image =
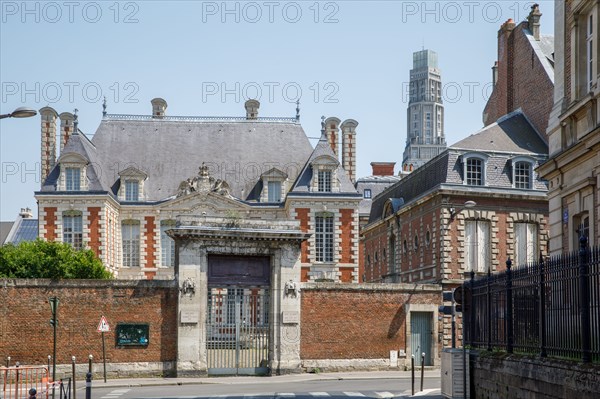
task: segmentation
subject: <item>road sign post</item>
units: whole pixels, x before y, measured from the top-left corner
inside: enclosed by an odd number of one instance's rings
[[[104,333],[106,332],[110,332],[110,327],[108,323],[106,317],[102,316],[99,323],[97,330],[97,331],[101,333],[102,337],[102,341],[103,363],[103,370],[104,382],[106,383],[107,379],[106,374],[106,363],[105,346],[105,342]]]

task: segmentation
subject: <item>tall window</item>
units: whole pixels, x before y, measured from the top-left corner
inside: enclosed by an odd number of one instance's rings
[[[65,176],[66,190],[69,191],[79,191],[80,189],[81,172],[80,168],[66,168],[65,172]]]
[[[391,234],[389,241],[389,271],[392,273],[397,273],[396,263],[395,250],[395,246],[396,244],[395,239],[395,235]],[[396,282],[397,281],[394,277],[394,281]]]
[[[531,223],[515,223],[515,266],[517,266],[534,262],[537,258],[538,254],[538,228],[537,224]]]
[[[574,241],[574,249],[578,249],[580,244],[579,243],[579,239],[583,236],[587,237],[589,242],[590,225],[589,212],[582,212],[582,213],[573,217],[573,226],[575,230],[573,235]]]
[[[587,34],[586,36],[587,58],[586,62],[587,66],[587,82],[588,89],[590,92],[592,88],[593,78],[593,70],[594,54],[593,31],[593,15],[591,12],[588,18]]]
[[[126,180],[125,185],[125,200],[128,201],[138,201],[139,199],[139,182],[136,180]]]
[[[123,261],[123,267],[140,267],[140,226],[139,221],[129,220],[127,221],[123,221],[122,226]]]
[[[464,245],[465,249],[465,259],[466,263],[465,267],[466,271],[473,271],[481,273],[488,271],[490,259],[490,222],[478,220],[467,220],[465,224],[465,241]]]
[[[318,172],[318,191],[321,192],[331,192],[331,177],[332,171],[320,170]]]
[[[372,198],[372,193],[371,189],[365,189],[363,195],[365,199],[369,199]]]
[[[83,234],[82,223],[82,216],[81,212],[65,212],[63,215],[63,242],[68,243],[75,249],[82,249],[82,238]]]
[[[281,182],[279,181],[269,181],[268,184],[268,202],[280,202],[281,200]]]
[[[315,235],[316,245],[316,262],[333,262],[333,246],[334,242],[333,221],[333,215],[321,215],[316,217]]]
[[[161,242],[161,265],[164,267],[173,267],[175,260],[175,243],[173,239],[166,234],[166,231],[176,226],[174,221],[162,221],[160,226]]]
[[[479,186],[483,185],[483,160],[476,158],[468,158],[466,161],[466,185],[477,185]]]
[[[515,163],[514,172],[514,178],[515,188],[530,189],[531,187],[531,164],[528,162],[521,161]]]

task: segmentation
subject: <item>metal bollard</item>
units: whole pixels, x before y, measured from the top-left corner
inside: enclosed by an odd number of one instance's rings
[[[415,375],[414,370],[415,362],[415,358],[414,353],[411,358],[411,373],[412,391],[412,395],[416,394],[415,393]]]
[[[424,351],[421,355],[421,376],[420,391],[423,391],[424,375],[424,361],[425,355]]]
[[[89,358],[88,372],[91,373],[92,373],[92,365],[93,355],[90,354],[88,358]]]
[[[10,366],[10,362],[11,358],[9,355],[6,359],[6,367],[8,368]]]
[[[48,374],[50,377],[51,369],[51,355],[48,355]]]
[[[72,393],[73,399],[76,399],[76,357],[74,356],[72,356]]]
[[[29,391],[29,399],[37,399],[37,390],[35,388],[31,388]]]
[[[88,372],[86,375],[86,399],[91,399],[92,380],[92,373]]]

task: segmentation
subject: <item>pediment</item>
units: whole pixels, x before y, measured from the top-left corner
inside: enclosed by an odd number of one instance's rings
[[[322,155],[320,156],[315,158],[311,161],[311,165],[326,165],[332,167],[336,167],[340,164],[338,160],[334,157],[330,155]]]
[[[234,198],[229,196],[225,196],[215,192],[205,192],[194,192],[188,195],[176,198],[167,202],[163,203],[160,207],[161,212],[167,211],[177,212],[177,214],[193,214],[213,216],[223,216],[228,212],[245,212],[251,209],[251,207]]]
[[[145,180],[148,176],[146,173],[135,167],[131,166],[118,173],[118,174],[121,178],[126,177],[133,178],[137,178],[141,180]]]
[[[82,155],[78,153],[74,152],[69,152],[60,156],[59,160],[58,158],[58,163],[86,164],[88,163],[88,160]]]
[[[271,169],[265,172],[261,175],[261,178],[275,179],[279,179],[284,180],[289,176],[286,173],[276,168],[271,168]]]

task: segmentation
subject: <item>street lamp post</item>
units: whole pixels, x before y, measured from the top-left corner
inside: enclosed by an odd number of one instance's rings
[[[20,107],[16,109],[11,113],[7,114],[2,114],[0,115],[0,119],[9,118],[23,118],[35,116],[38,112],[28,107]]]
[[[56,296],[49,298],[49,302],[51,309],[52,314],[52,318],[50,322],[53,327],[53,356],[52,381],[53,385],[52,390],[52,398],[54,399],[55,395],[55,388],[54,384],[56,379],[56,339],[57,319],[57,315],[59,300]]]

